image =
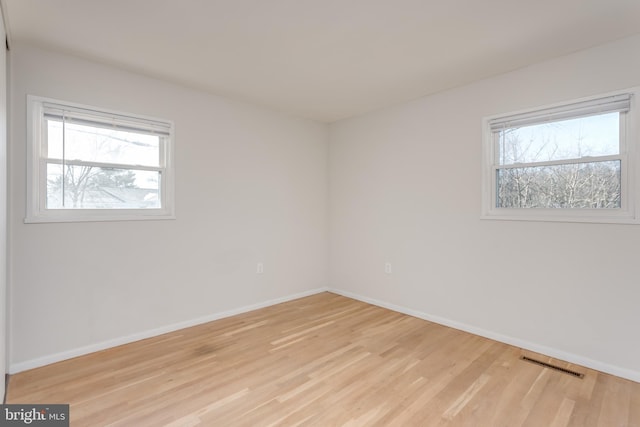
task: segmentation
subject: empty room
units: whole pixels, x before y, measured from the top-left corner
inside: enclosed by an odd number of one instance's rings
[[[143,426],[243,426],[640,427],[640,63],[640,3],[636,0],[489,1],[379,0],[0,0],[5,48],[0,55],[0,360],[3,397],[0,425]]]

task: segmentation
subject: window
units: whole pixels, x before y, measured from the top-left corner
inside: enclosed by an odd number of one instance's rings
[[[635,119],[632,110],[634,90],[524,112],[485,118],[483,212],[483,218],[591,222],[636,222],[635,206],[636,188],[634,175],[637,141],[632,126]]]
[[[27,206],[26,222],[91,221],[173,218],[173,177],[171,163],[173,124],[166,121],[119,113],[43,98],[28,96],[28,116],[30,121],[28,129]]]

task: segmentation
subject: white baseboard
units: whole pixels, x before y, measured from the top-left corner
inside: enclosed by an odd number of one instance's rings
[[[251,311],[327,291],[401,313],[467,332],[572,363],[640,383],[640,372],[623,368],[564,351],[530,342],[448,319],[367,297],[347,291],[330,288],[319,288],[299,293],[197,318],[117,338],[22,362],[9,364],[9,375],[106,349],[175,331],[197,325]]]
[[[328,291],[337,294],[408,315],[442,325],[467,332],[527,350],[538,353],[571,363],[640,383],[640,372],[620,367],[575,354],[516,338],[444,318],[371,298],[366,297],[350,292],[329,287]]]
[[[114,347],[190,327],[228,317],[271,306],[281,303],[328,291],[328,288],[317,288],[311,290],[242,307],[197,318],[129,335],[53,354],[38,358],[16,363],[11,363],[9,367],[9,373],[13,374],[65,360]]]

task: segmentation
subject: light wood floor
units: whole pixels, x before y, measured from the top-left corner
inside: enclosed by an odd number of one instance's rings
[[[17,374],[10,378],[7,403],[70,403],[71,426],[313,426],[386,426],[565,427],[640,427],[640,384],[564,363],[566,367],[585,373],[584,380],[520,360],[520,349],[333,294],[324,293]]]

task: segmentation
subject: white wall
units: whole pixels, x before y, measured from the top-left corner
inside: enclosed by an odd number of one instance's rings
[[[330,136],[330,284],[340,292],[374,302],[640,381],[640,342],[637,338],[640,323],[638,263],[640,226],[591,224],[523,222],[480,220],[482,117],[640,85],[640,36],[585,51],[387,109],[332,124]],[[384,262],[392,263],[393,275],[383,274]]]
[[[237,103],[95,63],[19,44],[11,48],[12,124],[10,147],[10,360],[12,372],[170,329],[311,292],[327,285],[327,169],[328,127],[320,124]],[[25,98],[27,93],[133,113],[169,119],[175,121],[176,220],[50,224],[25,224]],[[256,274],[256,263],[264,262],[264,274]]]

